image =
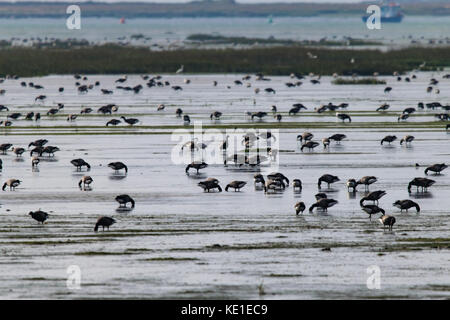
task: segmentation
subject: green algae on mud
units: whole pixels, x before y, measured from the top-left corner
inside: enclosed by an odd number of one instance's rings
[[[241,123],[213,124],[202,125],[202,129],[297,129],[386,129],[440,129],[445,132],[445,123],[433,121],[415,122],[363,122],[341,123],[324,121],[322,122],[263,122]],[[146,125],[140,126],[108,128],[108,132],[104,126],[46,126],[40,127],[36,126],[30,127],[9,127],[2,130],[0,134],[28,135],[32,135],[37,133],[41,134],[64,135],[147,135],[153,135],[170,134],[170,130],[184,129],[185,130],[191,130],[196,127],[192,125],[156,125],[152,126]],[[169,130],[165,132],[157,131],[141,131],[144,130]],[[45,131],[46,130],[62,130],[58,132]],[[104,131],[94,131],[100,129]]]

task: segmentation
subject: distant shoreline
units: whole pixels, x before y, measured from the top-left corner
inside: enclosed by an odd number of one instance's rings
[[[79,3],[84,17],[149,18],[212,17],[301,17],[346,15],[363,16],[369,3],[346,4],[283,3],[271,4],[241,4],[226,0],[221,1],[208,2],[200,1],[182,4],[146,3],[99,3],[93,2]],[[0,18],[58,18],[67,16],[65,8],[74,3],[50,3],[23,2],[19,3],[0,3]],[[427,3],[418,3],[402,4],[406,16],[413,15],[450,16],[450,6],[444,2],[435,1]]]

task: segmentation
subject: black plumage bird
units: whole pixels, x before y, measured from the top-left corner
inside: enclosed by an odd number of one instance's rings
[[[112,162],[108,164],[108,168],[109,167],[117,172],[118,171],[124,169],[125,169],[125,173],[128,173],[128,168],[123,162],[117,161],[119,162]]]
[[[202,169],[206,168],[208,165],[207,163],[203,162],[193,162],[189,164],[188,164],[185,170],[186,174],[190,175],[189,174],[189,169],[193,168],[194,169],[198,172],[196,173],[199,174],[199,170]]]
[[[442,164],[435,164],[426,168],[424,172],[427,176],[429,171],[433,172],[437,175],[438,175],[445,169],[449,167],[444,163],[440,163]]]
[[[45,212],[40,210],[36,211],[30,211],[29,214],[33,219],[43,224],[47,220],[49,215]]]
[[[28,148],[32,146],[38,147],[42,147],[49,142],[48,141],[47,139],[39,139],[29,143]]]
[[[138,123],[139,121],[138,119],[134,118],[126,118],[123,116],[120,117],[124,120],[124,121],[130,125],[134,125]]]
[[[393,203],[393,207],[394,206],[398,208],[401,209],[402,212],[404,210],[409,211],[407,210],[414,207],[416,210],[416,212],[420,212],[420,206],[415,202],[411,200],[407,199],[403,200],[398,200]]]
[[[368,214],[369,214],[369,218],[371,221],[371,216],[374,214],[380,213],[384,215],[385,214],[385,210],[381,208],[376,205],[364,205],[360,207],[362,208],[361,209]]]
[[[319,207],[317,208],[321,208],[323,211],[327,211],[327,209],[337,204],[338,202],[339,201],[329,198],[324,198],[317,200],[317,202],[310,206],[309,211],[310,212],[312,212],[314,208]]]
[[[306,208],[305,204],[303,203],[305,202],[297,202],[294,207],[296,211],[296,215],[300,214],[298,213],[303,213],[303,212]]]
[[[383,214],[379,220],[381,224],[382,223],[384,227],[383,227],[384,229],[387,225],[390,231],[391,230],[396,221],[395,217]]]
[[[95,223],[94,231],[97,232],[100,226],[101,227],[102,227],[104,232],[105,226],[109,231],[109,227],[113,224],[116,223],[116,220],[110,217],[105,216],[98,218],[96,225]]]
[[[432,186],[435,182],[436,181],[427,178],[417,177],[408,183],[408,192],[411,193],[411,190],[412,186],[416,186],[418,192],[419,187],[422,188],[422,192],[426,192],[428,187]]]
[[[77,170],[81,170],[83,166],[87,167],[88,172],[89,171],[91,167],[86,161],[80,158],[76,159],[74,159],[70,161],[77,169]]]
[[[318,180],[318,188],[321,189],[321,186],[322,182],[328,183],[327,184],[329,189],[331,187],[329,186],[333,183],[340,181],[340,179],[336,176],[335,176],[328,174],[323,174]]]
[[[130,202],[131,204],[131,208],[133,208],[135,207],[135,203],[134,199],[130,197],[130,196],[126,194],[122,194],[115,197],[115,199],[120,205],[120,207],[126,207],[126,204]]]
[[[378,204],[380,198],[387,194],[386,191],[381,190],[377,190],[377,191],[370,192],[368,195],[362,198],[361,197],[360,203],[361,207],[364,206],[364,201],[373,201],[375,204],[375,202]]]

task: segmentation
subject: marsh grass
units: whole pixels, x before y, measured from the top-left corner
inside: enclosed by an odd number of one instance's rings
[[[441,67],[450,66],[450,47],[438,48],[429,48],[413,47],[385,52],[366,49],[361,50],[302,47],[288,47],[284,46],[265,48],[248,49],[198,50],[152,51],[148,48],[113,45],[109,44],[96,46],[67,49],[59,48],[47,48],[43,49],[18,47],[0,50],[0,75],[12,74],[20,76],[40,76],[54,74],[139,74],[172,73],[183,64],[187,73],[252,73],[261,72],[267,75],[288,75],[294,72],[300,74],[312,73],[326,75],[337,73],[341,75],[351,75],[355,73],[361,75],[372,75],[375,71],[382,75],[392,75],[395,70],[401,73],[418,68],[426,60],[428,69],[435,70]],[[319,57],[316,59],[308,59],[308,52]],[[355,63],[350,62],[351,58],[355,59]]]

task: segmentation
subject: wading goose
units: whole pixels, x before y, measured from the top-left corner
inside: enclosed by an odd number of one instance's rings
[[[257,186],[264,186],[265,184],[265,180],[262,174],[255,174],[254,177],[254,185]]]
[[[225,187],[225,191],[228,192],[229,187],[230,188],[234,189],[235,192],[240,190],[242,188],[248,183],[244,181],[232,181]]]
[[[183,118],[184,124],[190,124],[191,121],[189,115],[184,115]]]
[[[30,112],[26,114],[25,119],[26,120],[33,120],[35,114],[33,113],[35,112]]]
[[[34,120],[37,121],[41,119],[41,116],[39,112],[38,111],[35,115]]]
[[[333,183],[340,181],[340,179],[336,176],[335,176],[328,174],[323,174],[318,180],[318,188],[321,189],[321,186],[322,182],[328,183],[327,184],[329,189],[331,187],[329,186]]]
[[[300,213],[304,214],[303,213],[306,208],[305,204],[303,203],[305,202],[297,202],[294,207],[296,211],[296,215],[300,214],[298,213]]]
[[[25,149],[21,147],[14,147],[12,151],[15,153],[17,157],[22,156],[22,155],[25,151]]]
[[[21,181],[17,179],[8,179],[4,184],[2,188],[3,191],[5,191],[6,187],[9,186],[10,190],[15,190],[16,187],[20,185]]]
[[[330,140],[336,141],[337,144],[340,144],[341,141],[347,137],[345,134],[334,134],[331,136],[327,138]]]
[[[39,101],[43,101],[44,100],[47,98],[45,95],[40,95],[35,98],[35,102],[39,100]]]
[[[281,122],[282,118],[282,115],[280,114],[278,114],[274,116],[275,120],[276,118],[278,122]]]
[[[355,179],[349,179],[347,182],[348,193],[349,191],[350,193],[350,189],[353,189],[352,192],[356,192],[357,183]]]
[[[83,108],[80,113],[81,114],[88,114],[94,111],[92,110],[94,109],[87,107],[85,108]]]
[[[74,165],[77,169],[79,171],[81,171],[82,167],[85,166],[86,166],[88,171],[90,170],[91,166],[84,160],[80,158],[76,159],[74,159],[69,162]]]
[[[202,169],[206,168],[208,165],[207,163],[203,162],[193,162],[189,164],[188,164],[185,170],[186,174],[190,175],[189,174],[189,169],[192,168],[196,170],[197,172],[195,173],[199,174],[199,170]]]
[[[277,191],[278,190],[284,190],[286,186],[285,185],[283,181],[278,179],[276,180],[268,179],[270,180],[267,180],[264,186],[264,192],[267,193],[271,190]]]
[[[376,205],[365,205],[360,207],[362,208],[361,209],[368,214],[369,214],[369,218],[371,221],[371,216],[374,214],[380,213],[384,215],[386,211]]]
[[[379,220],[383,225],[383,228],[384,230],[387,225],[390,231],[391,230],[396,221],[395,217],[383,214]]]
[[[336,117],[344,122],[346,121],[344,120],[349,120],[349,122],[351,122],[351,118],[348,114],[342,113],[336,113]]]
[[[404,121],[409,118],[409,114],[405,113],[405,114],[400,115],[397,120],[399,121],[397,122]]]
[[[114,104],[110,104],[103,106],[98,109],[97,112],[97,113],[108,114],[112,114],[112,112],[114,112],[118,110],[118,107]]]
[[[55,152],[59,151],[61,150],[57,147],[53,146],[47,146],[43,148],[41,154],[39,155],[45,154],[43,153],[47,153],[49,157],[53,157]]]
[[[125,169],[125,173],[129,172],[127,167],[124,163],[120,162],[112,162],[107,165],[116,172],[122,169]]]
[[[324,138],[323,137],[322,142],[324,148],[325,150],[328,146],[329,148],[330,143],[330,139],[328,138]]]
[[[382,112],[388,110],[390,107],[390,105],[385,103],[386,104],[383,104],[375,110],[378,112]]]
[[[378,205],[379,199],[385,195],[386,195],[386,192],[382,190],[379,190],[371,192],[368,195],[360,199],[360,206],[363,207],[364,205],[364,201],[372,201]]]
[[[74,114],[70,114],[69,116],[68,114],[67,121],[73,122],[72,121],[76,120],[76,119],[78,116]]]
[[[394,206],[398,208],[401,209],[402,212],[404,210],[409,211],[407,210],[415,206],[416,212],[420,212],[420,206],[415,202],[411,200],[407,199],[403,200],[398,200],[393,203],[393,207]]]
[[[139,121],[138,119],[134,118],[126,118],[123,116],[121,116],[121,120],[122,119],[127,123],[130,125],[134,125],[138,123]]]
[[[135,207],[135,203],[134,199],[130,197],[130,196],[126,194],[122,194],[115,197],[115,201],[117,201],[118,202],[120,206],[118,207],[126,207],[126,204],[130,202],[131,204],[131,208],[133,208]]]
[[[327,198],[322,198],[312,205],[310,206],[309,211],[309,212],[313,212],[313,209],[317,207],[317,208],[321,208],[323,211],[327,211],[327,209],[333,206],[338,203],[338,201],[333,199]]]
[[[389,136],[385,136],[381,141],[381,145],[383,145],[384,142],[388,142],[389,144],[397,139],[398,138],[394,135],[387,135]]]
[[[261,112],[252,113],[251,115],[251,119],[254,120],[255,117],[259,118],[260,121],[263,117],[267,116],[267,112],[263,112],[259,111]]]
[[[373,183],[377,182],[377,178],[374,176],[364,176],[356,182],[356,185],[360,185],[360,184],[365,186],[365,190],[368,191],[369,189],[369,185],[373,184]]]
[[[30,143],[29,142],[28,148],[32,146],[39,147],[43,147],[47,142],[48,144],[48,140],[46,139],[41,139],[34,141]]]
[[[199,182],[197,185],[201,187],[204,191],[209,192],[214,189],[218,189],[219,192],[222,192],[222,188],[220,187],[219,182],[217,179],[213,178],[209,178],[204,181]]]
[[[309,141],[307,142],[303,144],[302,143],[301,149],[302,153],[304,148],[308,148],[309,150],[310,151],[311,151],[316,147],[320,144],[319,143],[314,141]]]
[[[449,167],[444,163],[440,163],[442,164],[435,164],[426,168],[424,172],[427,176],[429,171],[433,172],[437,175],[438,175],[445,169]]]
[[[297,141],[300,141],[301,144],[303,141],[309,141],[313,138],[313,134],[309,132],[305,132],[302,134],[297,136]]]
[[[38,157],[37,156],[33,156],[31,159],[32,164],[32,168],[33,168],[37,167],[40,161]]]
[[[300,111],[300,107],[295,106],[291,108],[288,113],[289,116],[294,115],[295,115]],[[275,107],[275,111],[274,112],[276,112],[276,107],[274,106]],[[273,112],[273,107],[272,106],[272,110]]]
[[[52,108],[48,110],[47,115],[47,116],[52,115],[54,115],[59,112],[60,109],[56,108]]]
[[[176,116],[179,117],[181,117],[182,113],[183,115],[183,110],[181,108],[177,108],[175,114],[176,112]]]
[[[48,216],[49,215],[45,212],[40,210],[36,211],[30,211],[29,214],[33,219],[41,223],[42,225],[47,220]]]
[[[106,124],[106,126],[112,125],[115,126],[121,123],[121,121],[117,119],[113,119],[109,120]]]
[[[416,186],[417,187],[417,191],[419,191],[419,187],[422,188],[422,192],[427,192],[427,188],[431,186],[435,183],[435,181],[427,178],[417,177],[416,176],[408,185],[408,192],[411,193],[411,188],[412,186]]]
[[[388,93],[392,91],[392,87],[387,87],[384,89],[384,93]]]
[[[214,120],[219,120],[222,115],[222,112],[216,111],[212,113],[211,112],[210,118],[211,120],[216,119]]]
[[[7,118],[10,118],[16,120],[23,114],[19,113],[13,113],[8,115],[7,114]]]
[[[117,221],[110,217],[103,216],[98,219],[95,225],[94,230],[96,233],[98,230],[101,226],[104,232],[105,226],[109,231],[109,227]]]
[[[407,135],[403,137],[400,141],[400,145],[404,144],[402,143],[405,142],[405,145],[410,144],[411,144],[411,143],[415,138],[416,137],[409,135]]]
[[[34,153],[37,153],[38,155],[42,155],[43,147],[38,146],[38,147],[33,148],[30,152],[30,156],[33,156]]]
[[[300,192],[302,191],[302,183],[300,179],[294,179],[292,183],[293,188],[294,192],[297,190]]]
[[[1,120],[0,123],[1,127],[2,126],[8,127],[12,125],[12,122],[8,120],[5,121]]]
[[[286,176],[281,173],[277,172],[273,172],[267,175],[268,179],[273,180],[278,180],[284,183],[285,180],[286,182],[286,186],[289,186],[289,180]]]
[[[80,180],[78,184],[78,185],[81,191],[81,189],[87,189],[86,188],[86,184],[89,188],[90,184],[94,181],[93,180],[90,176],[83,176]],[[82,187],[83,184],[83,188]]]
[[[6,153],[12,146],[12,144],[8,143],[4,143],[6,144],[1,144],[0,147],[0,151],[3,153],[1,154],[6,154]]]

